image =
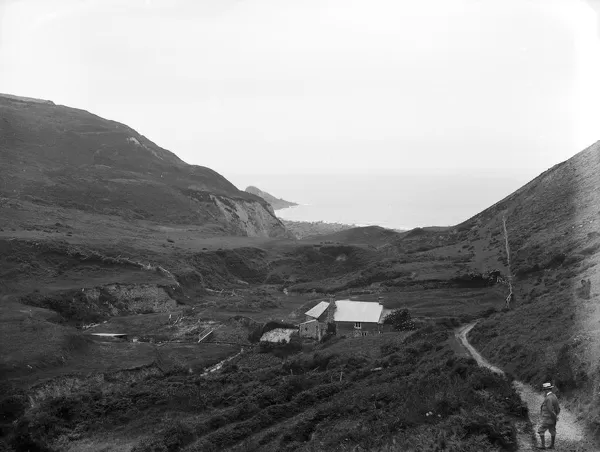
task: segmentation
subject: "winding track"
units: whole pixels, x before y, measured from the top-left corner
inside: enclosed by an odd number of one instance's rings
[[[591,444],[585,437],[583,425],[577,419],[575,415],[562,405],[557,425],[556,452],[600,452],[600,448]],[[530,386],[514,379],[513,386],[529,409],[529,417],[534,429],[533,433],[528,429],[526,423],[517,424],[519,450],[524,451],[539,450],[535,447],[539,439],[536,433],[540,418],[539,410],[543,400],[543,394]],[[458,328],[455,332],[455,336],[481,367],[485,367],[498,374],[505,374],[502,370],[488,362],[468,341],[467,335],[478,322],[475,322]],[[546,433],[547,443],[550,435]]]

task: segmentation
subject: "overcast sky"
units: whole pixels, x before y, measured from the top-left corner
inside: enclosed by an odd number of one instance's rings
[[[322,172],[442,170],[496,168],[535,175],[600,139],[600,52],[598,18],[592,0],[125,0],[0,0],[0,92],[49,99],[127,124],[190,163],[211,167],[240,184],[253,181],[252,174],[318,171]]]

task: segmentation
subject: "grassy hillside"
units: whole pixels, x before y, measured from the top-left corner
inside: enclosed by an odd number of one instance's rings
[[[600,412],[596,387],[600,382],[600,370],[598,363],[600,344],[598,324],[600,313],[597,308],[599,299],[597,265],[600,258],[600,232],[598,220],[600,201],[600,143],[597,143],[568,161],[555,166],[509,197],[462,225],[475,241],[484,239],[498,251],[503,245],[500,222],[502,214],[506,215],[516,296],[516,300],[511,311],[496,315],[479,324],[472,332],[473,343],[489,358],[535,386],[547,381],[554,381],[577,413],[588,421],[597,432],[600,425]]]
[[[348,244],[362,244],[376,247],[384,245],[394,241],[401,235],[398,232],[378,226],[367,226],[365,227],[354,227],[327,234],[316,234],[313,236],[308,235],[305,239],[309,241],[330,242]]]
[[[267,203],[261,198],[239,190],[222,176],[207,167],[188,165],[172,153],[161,148],[129,127],[97,116],[82,110],[52,104],[24,101],[0,95],[0,198],[27,200],[40,204],[110,215],[117,215],[129,220],[147,220],[172,223],[210,225],[221,228],[222,232],[240,235],[254,235],[257,228],[268,236],[285,235],[284,227],[274,216]]]
[[[350,225],[339,223],[328,223],[321,221],[315,222],[301,221],[297,221],[282,219],[280,219],[287,229],[298,239],[302,239],[309,238],[318,239],[319,236],[323,236],[354,228],[357,227],[354,225]]]

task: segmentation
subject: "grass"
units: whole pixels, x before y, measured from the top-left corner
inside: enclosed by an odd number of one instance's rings
[[[418,290],[393,292],[384,294],[384,307],[391,309],[408,309],[414,317],[460,317],[479,314],[488,309],[501,309],[503,305],[503,289],[495,288],[471,289],[440,289]]]
[[[11,374],[31,373],[37,369],[62,364],[71,353],[70,340],[76,332],[73,328],[48,321],[56,317],[55,313],[43,309],[26,307],[15,303],[8,303],[0,306],[0,378],[5,378]]]

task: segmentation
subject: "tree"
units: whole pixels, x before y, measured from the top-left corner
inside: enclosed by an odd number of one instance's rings
[[[416,327],[408,310],[406,309],[396,309],[386,316],[384,320],[384,324],[391,324],[395,330],[401,331],[410,330],[414,330]]]

